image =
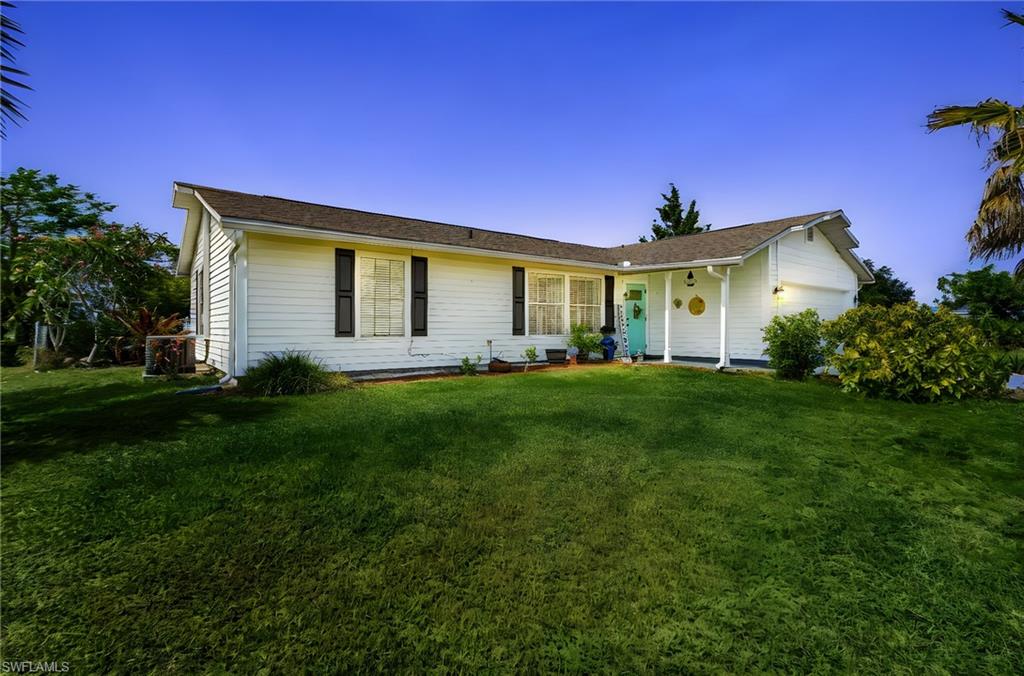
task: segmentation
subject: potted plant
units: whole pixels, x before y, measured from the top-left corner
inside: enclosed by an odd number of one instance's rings
[[[602,348],[600,334],[591,332],[590,327],[585,324],[572,324],[570,331],[570,335],[567,341],[568,347],[577,351],[577,359],[580,361],[587,361],[591,353],[600,353]]]

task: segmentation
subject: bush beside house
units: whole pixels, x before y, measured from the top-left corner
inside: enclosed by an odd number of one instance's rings
[[[241,383],[244,390],[260,396],[271,396],[318,393],[345,386],[349,382],[340,374],[333,373],[326,369],[321,362],[302,352],[289,351],[281,354],[268,354],[255,366],[249,369]]]
[[[821,321],[816,311],[811,308],[797,314],[774,317],[763,330],[764,341],[768,346],[765,353],[768,357],[769,365],[780,378],[802,380],[824,364],[825,360],[821,332]]]
[[[827,364],[836,370],[844,389],[872,396],[912,401],[933,401],[945,398],[986,397],[1000,394],[1008,380],[1009,367],[980,330],[969,321],[945,308],[934,311],[916,302],[890,306],[863,306],[849,310],[836,319],[822,323],[822,334],[826,341]]]

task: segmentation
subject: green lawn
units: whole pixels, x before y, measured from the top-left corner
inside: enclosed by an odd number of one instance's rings
[[[68,660],[74,672],[374,670],[551,671],[689,671],[1024,672],[1024,404],[1009,402],[916,405],[862,400],[827,385],[654,367],[608,367],[370,386],[325,395],[271,400],[234,396],[174,397],[175,384],[141,383],[138,370],[3,373],[2,565],[3,660]]]

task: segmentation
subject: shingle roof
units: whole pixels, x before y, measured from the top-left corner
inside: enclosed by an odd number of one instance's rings
[[[625,245],[615,248],[619,261],[628,260],[634,265],[643,265],[687,261],[707,260],[740,256],[768,240],[793,227],[800,226],[833,212],[819,212],[810,214],[713,230],[698,234],[681,236],[655,241]]]
[[[451,245],[530,256],[615,265],[628,260],[633,265],[650,265],[701,261],[740,256],[792,227],[805,224],[831,212],[823,212],[726,228],[651,242],[609,247],[600,247],[495,231],[476,227],[456,225],[245,193],[179,182],[178,186],[194,190],[223,218],[233,218],[425,243]]]

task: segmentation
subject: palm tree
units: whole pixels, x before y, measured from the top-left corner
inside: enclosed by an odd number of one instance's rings
[[[25,45],[16,36],[25,34],[18,23],[9,18],[7,10],[16,7],[11,3],[4,0],[0,0],[0,59],[4,63],[0,63],[0,139],[6,139],[6,126],[8,122],[18,125],[20,120],[28,120],[23,111],[24,103],[11,90],[11,86],[31,90],[28,85],[12,76],[28,76],[25,72],[7,64],[15,62],[13,51]]]
[[[987,154],[986,166],[994,170],[986,182],[977,216],[966,237],[970,245],[972,258],[987,260],[1014,257],[1024,249],[1024,185],[1021,180],[1024,173],[1024,108],[996,99],[988,99],[973,106],[949,106],[935,109],[928,117],[927,127],[931,131],[956,126],[968,125],[979,142],[996,137]],[[1003,15],[1009,25],[1015,24],[1024,26],[1024,16],[1003,9]],[[1016,264],[1015,275],[1024,278],[1024,258]]]

